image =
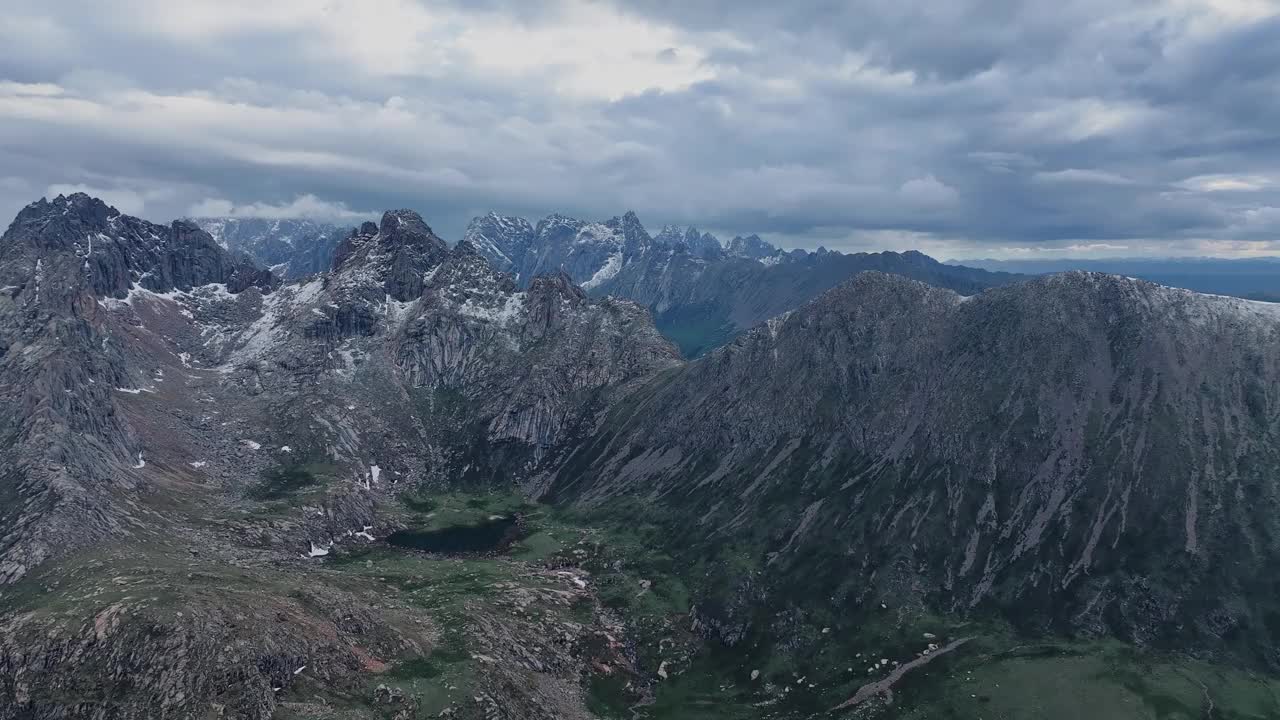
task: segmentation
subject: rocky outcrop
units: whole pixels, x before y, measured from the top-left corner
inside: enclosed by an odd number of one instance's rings
[[[377,276],[386,295],[401,302],[413,300],[422,294],[426,274],[441,263],[448,254],[448,247],[425,223],[417,213],[407,210],[398,210],[385,212],[380,223],[375,229],[372,223],[365,223],[342,241],[335,253],[333,271],[339,278],[371,274]]]

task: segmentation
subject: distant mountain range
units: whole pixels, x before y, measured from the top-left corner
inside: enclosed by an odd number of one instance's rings
[[[1276,302],[1280,302],[1280,257],[1262,257],[1241,259],[1207,258],[1130,258],[1126,259],[962,260],[954,264],[996,271],[1035,275],[1077,270],[1100,272],[1144,279],[1164,285],[1209,293]]]
[[[563,272],[593,297],[613,296],[637,301],[651,310],[660,331],[675,342],[686,357],[697,357],[760,322],[794,308],[863,270],[877,270],[916,279],[966,295],[1020,279],[1016,274],[942,264],[917,251],[844,254],[823,249],[783,251],[756,235],[734,237],[727,244],[693,227],[667,226],[651,237],[635,213],[631,212],[599,223],[554,214],[534,224],[525,219],[492,213],[472,220],[462,237],[497,270],[512,273],[519,287],[527,287],[536,276]],[[283,277],[294,279],[328,269],[344,229],[305,221],[202,218],[195,221],[227,249],[244,254]]]
[[[303,219],[278,219],[204,217],[191,219],[195,224],[210,234],[219,245],[235,254],[245,254],[261,267],[272,270],[279,277],[294,279],[322,272],[329,269],[335,249],[350,228]]]
[[[944,265],[916,251],[846,254],[821,249],[783,251],[755,235],[733,238],[727,245],[695,228],[666,227],[651,237],[634,212],[602,222],[588,222],[554,214],[534,225],[521,218],[491,214],[474,219],[463,236],[496,266],[512,272],[522,286],[540,273],[563,270],[593,296],[611,295],[633,300],[649,308],[660,331],[677,343],[687,357],[697,357],[762,321],[796,307],[863,270],[877,270],[901,275],[966,294],[1018,280],[1015,274]]]

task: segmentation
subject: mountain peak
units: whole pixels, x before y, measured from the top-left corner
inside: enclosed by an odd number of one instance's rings
[[[455,256],[474,255],[483,255],[478,250],[476,245],[470,239],[463,238],[451,249],[451,255]]]
[[[623,243],[622,249],[624,257],[632,257],[643,253],[653,244],[653,240],[649,235],[635,212],[629,210],[621,217],[609,221],[606,225],[618,232],[622,235]]]
[[[730,243],[727,251],[729,255],[756,260],[763,260],[778,255],[779,251],[777,247],[754,234],[745,237],[736,235]]]
[[[120,211],[98,198],[83,192],[78,192],[68,195],[58,194],[48,205],[53,209],[60,209],[64,211],[72,211],[86,214],[103,215],[108,217],[121,215]]]
[[[551,297],[568,299],[575,302],[584,302],[587,298],[585,291],[562,269],[554,273],[536,276],[532,279],[529,289],[530,295],[534,297]]]
[[[409,301],[421,295],[424,285],[423,277],[428,271],[437,266],[449,255],[449,247],[431,229],[417,212],[405,209],[385,211],[378,226],[370,222],[364,223],[339,244],[334,255],[333,270],[348,277],[350,282],[376,295],[386,294],[399,301]],[[377,289],[368,283],[369,278],[376,278]]]
[[[4,236],[9,276],[0,279],[0,284],[32,290],[28,297],[47,308],[68,308],[85,296],[121,298],[138,286],[152,292],[183,291],[210,284],[224,284],[233,294],[254,285],[267,292],[278,285],[273,275],[231,255],[193,221],[177,220],[167,226],[124,215],[101,200],[80,192],[30,203],[18,215]]]
[[[417,240],[421,239],[434,238],[435,234],[418,212],[407,209],[384,211],[379,228],[380,232],[385,236]]]
[[[82,192],[69,195],[58,195],[52,200],[43,198],[27,205],[18,213],[11,225],[11,230],[21,227],[26,227],[52,241],[61,242],[67,233],[83,232],[105,229],[111,219],[121,217],[121,213],[101,200]]]
[[[468,224],[462,240],[474,246],[475,251],[487,259],[493,268],[501,271],[514,272],[528,250],[535,233],[533,226],[525,219],[518,217],[501,215],[493,211],[474,219]]]

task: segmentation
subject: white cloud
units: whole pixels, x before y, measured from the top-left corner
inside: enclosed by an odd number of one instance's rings
[[[1182,181],[1179,185],[1193,191],[1202,192],[1253,192],[1273,188],[1278,184],[1276,178],[1263,175],[1251,174],[1238,175],[1230,174],[1210,174],[1191,177]]]
[[[302,218],[335,222],[365,220],[375,217],[375,213],[351,211],[344,203],[324,201],[311,194],[304,194],[287,203],[276,204],[261,202],[237,205],[228,200],[217,198],[207,198],[192,205],[187,213],[193,217],[228,217],[282,219]]]
[[[494,15],[469,25],[456,40],[456,47],[465,55],[467,63],[480,70],[519,78],[534,79],[550,70],[555,88],[564,94],[584,98],[615,99],[651,90],[674,91],[714,77],[712,68],[704,64],[708,50],[674,28],[627,15],[610,5],[582,0],[564,0],[557,15],[534,22]]]
[[[1044,171],[1035,173],[1032,177],[1035,182],[1062,183],[1087,183],[1109,185],[1131,185],[1134,181],[1121,175],[1101,170],[1069,168],[1057,171]]]
[[[233,216],[235,207],[232,202],[224,199],[210,198],[206,198],[190,206],[188,214],[193,217],[220,217]]]
[[[0,81],[0,95],[15,97],[50,97],[62,95],[64,90],[58,85],[51,83],[22,83],[10,81]]]
[[[338,57],[348,66],[374,76],[414,75],[431,76],[444,72],[444,33],[456,19],[445,13],[430,10],[425,4],[409,0],[274,0],[265,3],[258,0],[136,0],[118,7],[113,20],[131,31],[138,31],[185,43],[216,49],[227,38],[264,33],[289,34],[303,58],[329,63]]]
[[[1255,241],[1229,240],[1202,240],[1197,242],[1195,255],[1202,256],[1237,258],[1262,257],[1274,257],[1280,255],[1280,241],[1259,240]]]
[[[1273,0],[1164,0],[1162,11],[1186,18],[1188,33],[1194,37],[1208,35],[1223,29],[1260,21],[1280,14],[1280,6]]]
[[[229,37],[256,32],[290,33],[297,36],[303,55],[322,63],[341,56],[349,67],[375,78],[417,77],[432,78],[470,74],[541,84],[548,82],[557,92],[572,98],[613,100],[650,90],[677,91],[715,75],[705,63],[709,48],[703,45],[739,46],[725,34],[703,34],[697,40],[677,28],[627,14],[612,4],[587,0],[557,0],[544,12],[517,15],[438,6],[407,0],[279,0],[265,4],[257,0],[147,0],[131,3],[120,21],[157,36],[214,47]]]
[[[957,202],[959,195],[956,189],[938,180],[934,175],[930,174],[924,177],[912,179],[903,183],[900,188],[900,194],[910,202],[923,206],[942,207],[953,205]]]
[[[1111,101],[1087,97],[1083,98],[1052,98],[1044,100],[1037,109],[1017,114],[1013,129],[1024,134],[1038,136],[1046,140],[1078,142],[1098,137],[1109,136],[1139,128],[1155,119],[1157,112],[1139,101]]]
[[[846,52],[842,63],[834,69],[834,73],[836,77],[854,84],[890,87],[904,87],[912,85],[916,82],[917,78],[915,73],[909,70],[893,71],[877,65],[864,53]]]
[[[160,222],[185,212],[349,218],[392,205],[419,208],[445,236],[456,237],[469,217],[494,208],[534,217],[553,210],[599,219],[633,207],[647,221],[715,225],[731,235],[758,232],[808,248],[862,230],[894,230],[893,242],[955,257],[958,248],[1079,247],[1110,243],[1148,254],[1200,236],[1249,241],[1280,235],[1280,219],[1259,207],[1280,205],[1280,179],[1273,172],[1274,107],[1265,91],[1278,76],[1251,25],[1280,7],[1269,0],[1129,0],[1101,12],[1103,0],[1047,4],[1033,12],[994,13],[981,2],[958,2],[942,13],[921,2],[853,3],[819,12],[771,3],[628,3],[621,0],[468,3],[413,0],[136,0],[97,14],[87,0],[10,0],[0,38],[11,49],[0,84],[0,168],[28,185],[0,185],[0,211],[23,206],[50,185],[83,186]]]

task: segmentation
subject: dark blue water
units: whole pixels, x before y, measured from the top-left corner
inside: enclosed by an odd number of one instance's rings
[[[398,547],[438,553],[471,553],[501,551],[519,537],[518,517],[512,516],[488,521],[477,525],[456,526],[432,531],[412,530],[401,530],[393,533],[386,539],[389,544]]]

